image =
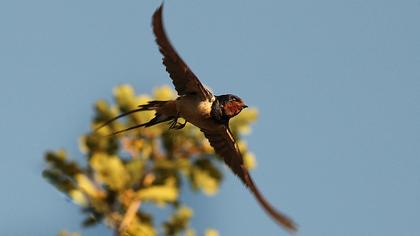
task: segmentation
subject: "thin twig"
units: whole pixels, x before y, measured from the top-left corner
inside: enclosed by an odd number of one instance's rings
[[[128,226],[132,221],[141,205],[141,200],[139,199],[133,199],[131,203],[129,205],[127,210],[124,215],[122,220],[116,233],[119,235],[125,231]],[[155,179],[154,175],[150,173],[149,173],[147,174],[146,174],[143,180],[143,184],[144,186],[148,186],[152,184],[152,183]]]
[[[131,202],[128,208],[118,229],[119,233],[122,233],[127,227],[131,222],[135,216],[141,204],[141,201],[139,200],[133,200],[135,201]]]

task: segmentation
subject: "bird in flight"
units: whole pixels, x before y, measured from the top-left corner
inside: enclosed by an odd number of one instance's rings
[[[175,100],[163,101],[151,101],[135,109],[119,115],[101,125],[97,130],[124,116],[137,112],[149,110],[155,111],[155,117],[148,122],[115,132],[114,134],[118,134],[123,132],[141,127],[149,127],[163,122],[170,121],[170,129],[182,129],[188,122],[199,128],[204,134],[217,154],[222,157],[224,161],[249,189],[253,194],[262,207],[273,219],[287,230],[291,232],[297,232],[297,225],[288,217],[274,209],[259,191],[248,171],[245,167],[243,157],[240,151],[229,127],[229,120],[240,113],[247,106],[240,97],[230,94],[217,96],[212,94],[200,81],[178,54],[172,46],[165,32],[163,25],[162,17],[163,3],[155,12],[152,19],[152,26],[159,49],[163,56],[163,62],[179,96]],[[185,123],[178,123],[180,117],[184,118]]]

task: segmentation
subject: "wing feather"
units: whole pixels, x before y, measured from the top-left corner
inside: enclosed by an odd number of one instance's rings
[[[264,209],[272,218],[286,229],[292,232],[296,232],[297,228],[296,224],[288,217],[274,209],[270,204],[263,196],[258,189],[250,175],[247,169],[245,168],[243,158],[236,144],[236,142],[229,128],[224,126],[225,125],[221,125],[215,129],[201,129],[205,136],[207,138],[217,154],[223,158],[225,162],[230,168],[242,181],[251,191]]]
[[[213,96],[211,92],[203,86],[195,74],[191,71],[187,65],[178,54],[171,44],[165,32],[162,17],[163,3],[155,12],[152,18],[152,25],[153,29],[159,49],[163,56],[163,62],[170,77],[177,91],[179,96],[190,94],[198,94],[202,100],[211,100]]]

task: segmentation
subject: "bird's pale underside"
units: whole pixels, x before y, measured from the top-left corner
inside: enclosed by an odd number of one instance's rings
[[[177,100],[163,101],[152,101],[147,104],[138,106],[139,108],[120,115],[103,124],[100,128],[119,118],[135,112],[150,110],[155,110],[155,117],[147,123],[137,125],[128,129],[116,132],[115,134],[140,127],[147,127],[167,121],[172,121],[170,128],[177,129],[183,128],[187,121],[199,128],[204,134],[217,154],[223,158],[225,162],[230,168],[252,192],[257,200],[266,212],[278,223],[290,232],[296,232],[297,228],[296,224],[289,218],[272,207],[259,191],[244,164],[243,158],[238,148],[234,138],[229,128],[229,119],[240,113],[242,109],[247,107],[240,98],[234,95],[227,95],[215,96],[202,84],[198,78],[181,58],[172,46],[164,30],[162,19],[163,4],[154,13],[152,20],[153,31],[156,37],[156,41],[163,56],[163,62],[178,94]],[[186,122],[183,124],[178,123],[178,117],[184,118]]]

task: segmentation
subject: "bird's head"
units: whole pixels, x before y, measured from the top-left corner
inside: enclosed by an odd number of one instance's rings
[[[248,107],[243,101],[242,99],[237,96],[229,94],[225,95],[219,96],[219,101],[222,107],[222,111],[225,116],[229,118],[231,118],[239,114],[243,109]]]

